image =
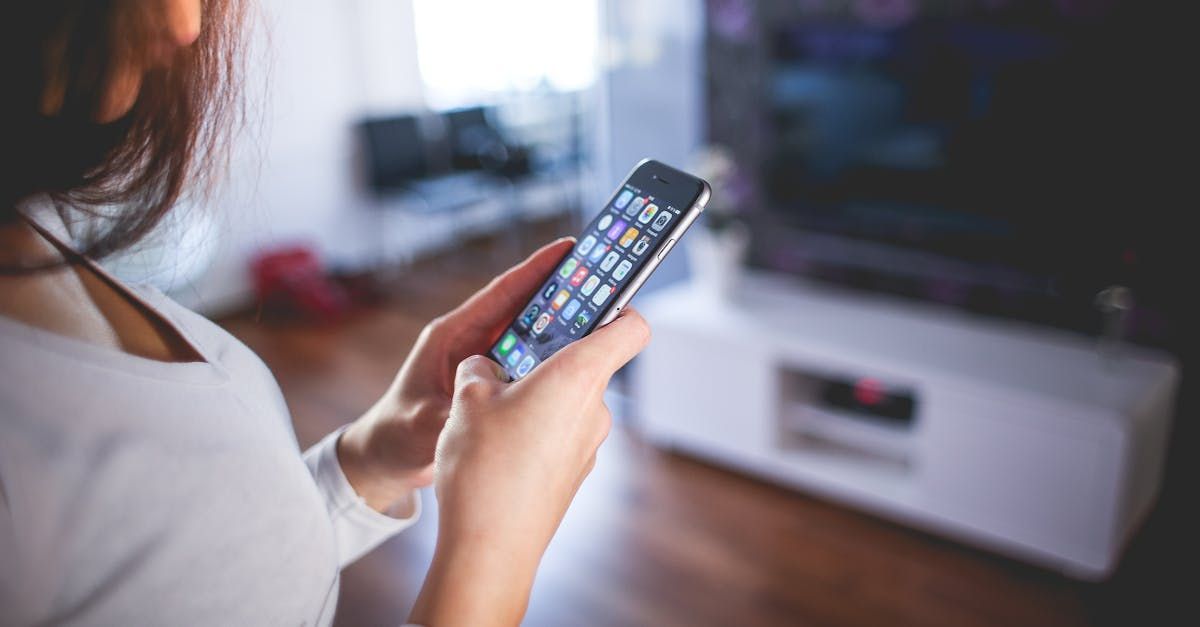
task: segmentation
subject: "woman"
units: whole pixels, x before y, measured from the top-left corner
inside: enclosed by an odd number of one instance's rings
[[[508,383],[497,364],[480,355],[573,244],[564,239],[547,246],[426,327],[388,392],[365,415],[300,455],[278,387],[260,360],[227,333],[149,288],[124,286],[92,261],[137,241],[185,194],[221,167],[226,137],[237,121],[237,57],[243,8],[237,0],[49,0],[22,4],[28,15],[3,21],[3,173],[0,184],[0,624],[328,624],[334,612],[339,569],[410,523],[420,510],[416,488],[434,484],[441,512],[436,554],[410,620],[425,624],[514,624],[521,619],[538,562],[608,430],[609,415],[600,398],[611,375],[645,346],[649,329],[633,311],[562,351],[518,383]],[[71,231],[93,214],[104,214],[102,234],[74,247]]]

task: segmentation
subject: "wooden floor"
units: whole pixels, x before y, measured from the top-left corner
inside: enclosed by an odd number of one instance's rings
[[[1143,565],[1131,585],[1127,576],[1107,585],[1079,584],[1052,573],[979,552],[848,509],[647,446],[638,436],[635,424],[616,428],[543,561],[525,624],[537,626],[604,625],[1033,625],[1120,624],[1134,614],[1160,625],[1169,617],[1134,606],[1125,590],[1147,585]],[[301,444],[306,446],[365,409],[384,390],[426,320],[460,301],[510,260],[476,253],[471,262],[428,262],[397,284],[390,303],[358,313],[332,328],[265,322],[250,314],[223,321],[228,328],[260,353],[276,374],[288,400]],[[396,625],[403,622],[430,561],[436,527],[436,503],[427,492],[425,517],[415,526],[350,567],[344,574],[337,621],[342,625]]]

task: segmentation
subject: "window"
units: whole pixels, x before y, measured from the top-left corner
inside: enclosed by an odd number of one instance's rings
[[[505,96],[538,90],[573,91],[587,88],[595,81],[599,32],[599,8],[597,0],[414,0],[415,25],[418,61],[427,103],[436,110],[495,101]]]

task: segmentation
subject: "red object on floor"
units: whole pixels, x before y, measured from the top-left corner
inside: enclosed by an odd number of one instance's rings
[[[350,300],[344,289],[332,280],[324,269],[316,252],[310,247],[299,245],[267,250],[257,255],[251,262],[251,266],[257,297],[266,308],[285,315],[301,317],[330,323],[339,319],[349,310]]]

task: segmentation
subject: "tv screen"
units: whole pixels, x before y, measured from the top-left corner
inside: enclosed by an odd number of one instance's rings
[[[1103,324],[1092,302],[1099,291],[1114,283],[1133,287],[1143,305],[1170,287],[1154,264],[1157,221],[1169,209],[1146,201],[1153,166],[1165,157],[1152,139],[1161,104],[1144,74],[1165,64],[1113,2],[912,2],[812,3],[787,20],[763,20],[764,78],[759,108],[767,130],[757,176],[762,213],[753,219],[754,264],[1092,332]]]

